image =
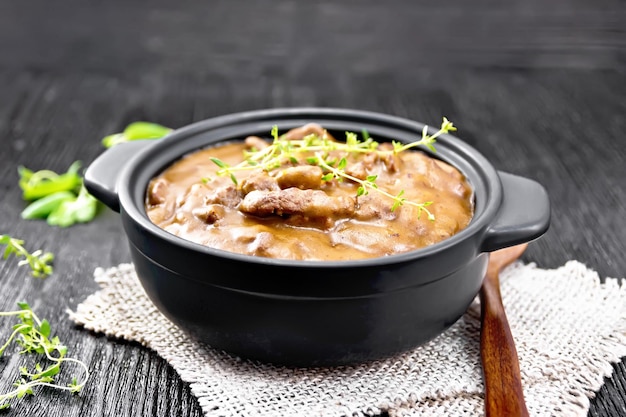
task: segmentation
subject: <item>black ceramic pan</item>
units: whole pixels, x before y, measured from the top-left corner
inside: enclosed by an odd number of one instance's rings
[[[129,142],[108,149],[89,166],[85,174],[85,184],[90,192],[120,215],[138,276],[149,297],[163,314],[191,335],[216,348],[242,357],[294,366],[339,365],[383,358],[417,346],[439,335],[460,318],[478,293],[486,270],[489,252],[538,238],[549,228],[550,206],[546,190],[535,181],[496,170],[479,152],[457,137],[448,134],[438,138],[435,156],[455,166],[467,177],[474,191],[475,214],[468,227],[447,240],[416,251],[379,258],[328,262],[283,260],[249,256],[209,248],[172,235],[151,223],[143,207],[149,180],[188,152],[225,141],[242,139],[249,135],[267,136],[275,124],[283,131],[311,122],[319,123],[340,139],[345,131],[361,132],[365,128],[377,141],[392,140],[411,142],[420,137],[424,125],[418,122],[383,114],[345,109],[323,108],[290,108],[252,111],[213,118],[176,130],[162,140]]]

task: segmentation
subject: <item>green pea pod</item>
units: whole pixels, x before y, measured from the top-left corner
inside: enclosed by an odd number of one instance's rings
[[[59,191],[36,200],[29,204],[21,213],[21,217],[26,220],[44,218],[46,217],[60,206],[63,202],[75,199],[76,195],[70,191]]]
[[[60,191],[70,191],[75,190],[82,185],[82,178],[78,172],[81,165],[80,161],[75,161],[69,168],[67,172],[62,174],[57,174],[56,172],[48,170],[41,170],[36,172],[24,167],[19,167],[18,172],[20,176],[19,185],[23,192],[23,199],[30,201],[35,200]]]
[[[73,214],[73,200],[68,200],[70,201],[65,201],[56,209],[47,216],[47,221],[48,225],[53,226],[64,227],[68,227],[74,224],[75,220]]]
[[[173,129],[157,124],[148,122],[138,121],[130,124],[125,128],[123,132],[109,135],[102,139],[102,143],[107,149],[120,143],[136,140],[147,139],[159,139],[170,133]]]
[[[170,133],[172,129],[158,124],[147,122],[138,121],[130,124],[125,128],[123,133],[129,140],[148,139],[154,139],[163,137]]]
[[[102,139],[102,144],[105,148],[109,148],[121,143],[128,141],[126,137],[125,137],[123,133],[115,133],[117,134],[112,134],[107,136]]]
[[[63,202],[53,211],[47,216],[47,223],[52,226],[67,227],[77,223],[83,223],[91,221],[97,213],[98,201],[96,198],[89,194],[87,190],[83,186],[78,196],[72,199]]]

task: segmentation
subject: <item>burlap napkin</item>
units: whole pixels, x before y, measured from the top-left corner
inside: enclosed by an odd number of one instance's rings
[[[438,338],[410,352],[382,361],[347,367],[306,369],[282,368],[235,358],[189,339],[155,309],[141,288],[131,264],[123,264],[113,268],[95,270],[95,278],[102,288],[68,313],[71,319],[86,328],[113,337],[139,342],[168,361],[184,381],[188,381],[206,416],[370,416],[386,411],[392,416],[479,416],[483,414],[483,386],[479,352],[480,308],[478,299],[459,321]],[[626,285],[609,278],[603,285],[596,273],[577,261],[571,261],[558,269],[548,270],[529,264],[516,263],[501,273],[502,294],[519,355],[525,396],[531,416],[587,416],[590,399],[612,371],[611,363],[626,355]]]

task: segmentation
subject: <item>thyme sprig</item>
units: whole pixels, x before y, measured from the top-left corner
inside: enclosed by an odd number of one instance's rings
[[[336,141],[326,135],[310,134],[298,140],[291,140],[285,139],[285,135],[279,135],[277,125],[273,126],[271,133],[273,140],[269,146],[259,150],[246,151],[242,163],[232,166],[217,158],[210,158],[219,168],[216,175],[228,175],[234,183],[238,183],[235,173],[260,168],[266,171],[271,171],[289,163],[298,164],[301,155],[305,155],[305,159],[308,164],[320,166],[326,172],[322,178],[325,182],[334,179],[341,180],[345,179],[358,183],[357,196],[367,195],[368,191],[373,190],[393,200],[392,211],[406,203],[418,207],[420,213],[427,212],[429,220],[434,220],[434,216],[427,208],[432,202],[419,203],[410,201],[403,197],[404,189],[396,195],[388,193],[377,186],[376,182],[377,176],[372,175],[363,180],[348,174],[345,169],[348,162],[346,157],[341,158],[338,164],[326,158],[332,152],[338,151],[347,154],[360,154],[375,153],[383,156],[399,153],[416,147],[423,146],[436,153],[434,145],[438,137],[452,131],[456,131],[456,127],[444,116],[440,129],[432,135],[428,134],[429,127],[425,125],[422,130],[422,135],[420,139],[406,144],[396,141],[392,141],[393,150],[381,150],[378,143],[367,134],[362,141],[355,132],[346,132],[346,138],[345,142]]]
[[[15,388],[11,391],[0,395],[0,410],[9,408],[11,399],[18,399],[28,395],[34,395],[34,388],[44,386],[76,393],[82,390],[89,377],[89,369],[84,362],[67,356],[67,347],[62,344],[57,336],[50,338],[51,330],[49,322],[38,317],[27,303],[21,301],[18,305],[20,309],[16,311],[0,312],[0,316],[16,316],[20,321],[13,326],[13,331],[6,342],[0,348],[0,357],[9,345],[14,341],[22,347],[20,354],[33,353],[43,355],[46,361],[46,366],[37,361],[33,370],[29,371],[25,366],[20,367],[21,377],[13,384]],[[84,370],[82,379],[73,377],[67,385],[63,385],[55,379],[65,363],[74,363]]]
[[[0,245],[6,245],[3,255],[3,259],[7,259],[12,254],[19,258],[24,258],[18,262],[18,266],[27,265],[30,267],[32,275],[35,277],[42,278],[50,275],[53,271],[52,263],[54,259],[54,255],[49,252],[44,252],[41,250],[37,250],[31,253],[24,247],[24,241],[10,236],[11,235],[4,234],[0,236]]]
[[[342,158],[339,162],[337,167],[333,167],[326,161],[321,153],[317,153],[316,156],[319,166],[330,172],[323,176],[323,181],[329,181],[334,178],[341,182],[345,178],[359,184],[357,191],[357,197],[367,195],[370,190],[374,190],[383,195],[393,200],[394,202],[390,210],[393,211],[404,204],[408,204],[418,208],[418,219],[422,212],[426,213],[429,221],[434,221],[436,216],[426,208],[433,203],[431,201],[422,203],[413,202],[403,197],[404,191],[403,189],[396,195],[391,194],[384,190],[379,188],[376,182],[377,176],[373,175],[367,176],[365,180],[360,179],[345,172],[345,168],[347,164],[346,158]]]

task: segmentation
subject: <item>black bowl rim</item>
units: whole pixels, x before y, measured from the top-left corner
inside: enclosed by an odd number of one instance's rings
[[[441,135],[437,141],[445,141],[463,156],[469,156],[474,159],[477,170],[483,173],[490,197],[481,213],[476,214],[468,226],[453,236],[435,244],[407,252],[387,256],[354,260],[323,261],[278,259],[252,256],[209,247],[172,234],[159,227],[150,221],[143,206],[135,203],[134,193],[129,192],[131,187],[119,184],[128,184],[133,175],[143,161],[156,153],[164,152],[172,141],[200,134],[205,131],[242,123],[283,118],[302,118],[312,120],[326,118],[331,118],[340,121],[348,118],[365,120],[415,132],[420,135],[425,124],[410,119],[377,112],[336,107],[290,107],[263,109],[233,113],[202,120],[177,129],[161,140],[145,148],[131,159],[119,173],[117,189],[121,214],[128,216],[143,232],[189,251],[237,262],[244,262],[292,268],[346,268],[380,266],[417,261],[453,249],[463,241],[479,238],[489,226],[499,210],[502,198],[502,186],[496,169],[480,152],[456,136],[449,134]],[[427,126],[432,133],[437,130],[432,126]],[[478,254],[480,241],[475,246]]]

